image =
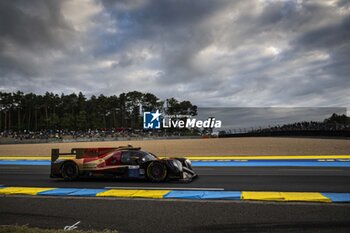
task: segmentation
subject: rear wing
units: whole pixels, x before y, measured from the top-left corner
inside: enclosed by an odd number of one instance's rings
[[[59,157],[59,156],[68,155],[74,155],[76,159],[78,159],[88,157],[95,157],[112,151],[119,150],[139,150],[142,148],[138,147],[133,147],[130,145],[127,146],[112,147],[96,148],[73,148],[72,147],[71,152],[65,153],[61,153],[60,154],[59,149],[52,149],[51,152],[51,163],[55,162]]]
[[[52,149],[51,152],[51,163],[55,162],[59,157],[61,155],[74,155],[71,153],[61,153],[60,154],[59,149]]]

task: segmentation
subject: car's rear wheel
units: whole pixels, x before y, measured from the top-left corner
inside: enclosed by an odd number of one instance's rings
[[[62,176],[64,179],[65,180],[71,181],[77,179],[79,175],[79,169],[77,165],[73,162],[67,162],[65,163],[64,163],[61,169],[61,172]]]
[[[167,168],[163,163],[157,162],[151,162],[147,168],[147,177],[150,181],[155,182],[161,182],[165,180],[167,176]]]

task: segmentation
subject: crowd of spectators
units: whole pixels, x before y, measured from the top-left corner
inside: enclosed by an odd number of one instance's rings
[[[73,140],[113,140],[133,138],[145,137],[163,137],[182,136],[186,136],[181,132],[176,131],[156,130],[147,130],[127,128],[112,128],[114,129],[75,130],[77,131],[60,129],[61,130],[46,130],[32,131],[28,130],[18,131],[9,130],[0,132],[0,141],[8,141],[6,142],[15,141],[19,142],[22,141],[49,140],[51,141]]]
[[[145,132],[138,130],[127,128],[120,128],[116,129],[111,129],[79,130],[74,131],[72,130],[66,130],[62,129],[58,130],[46,130],[32,131],[28,130],[18,131],[14,131],[10,130],[1,132],[0,135],[1,138],[11,138],[20,140],[31,139],[66,139],[89,138],[106,138],[125,137],[142,136]]]

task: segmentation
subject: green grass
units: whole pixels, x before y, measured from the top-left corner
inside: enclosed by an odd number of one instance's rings
[[[0,225],[0,233],[117,233],[117,231],[108,230],[98,231],[89,230],[87,231],[79,230],[65,231],[62,229],[43,229],[32,227],[27,226],[7,225]]]

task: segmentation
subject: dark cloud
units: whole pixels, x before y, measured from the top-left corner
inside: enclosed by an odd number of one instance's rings
[[[32,49],[43,48],[50,48],[58,46],[62,46],[60,39],[60,31],[71,30],[64,20],[60,12],[60,7],[61,1],[48,1],[44,0],[24,1],[26,0],[18,1],[0,1],[0,34],[3,48],[5,41],[21,46],[25,49],[32,48]]]
[[[13,1],[0,1],[0,76],[9,83],[10,79],[15,75],[22,76],[24,80],[28,77],[38,76],[42,74],[42,68],[39,63],[45,63],[45,61],[38,61],[39,57],[43,58],[41,53],[49,53],[53,50],[59,50],[65,47],[67,36],[72,29],[64,20],[61,10],[61,5],[64,1],[56,1],[36,0],[32,1],[18,0]]]
[[[199,105],[210,106],[350,106],[349,90],[350,58],[349,28],[350,24],[350,5],[347,1],[267,0],[235,1],[162,1],[150,0],[116,1],[109,0],[99,1],[34,1],[0,1],[0,90],[21,90],[39,92],[51,91],[58,92],[83,91],[90,94],[116,94],[127,91],[136,90],[151,92],[162,98],[175,97],[181,99],[188,99]]]
[[[296,41],[296,46],[301,46],[305,49],[324,49],[329,50],[341,46],[345,45],[345,46],[349,44],[350,32],[350,15],[342,19],[340,22],[339,22],[309,31],[300,36]]]

